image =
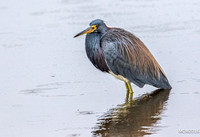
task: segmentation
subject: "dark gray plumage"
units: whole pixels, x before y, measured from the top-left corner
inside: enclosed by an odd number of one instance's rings
[[[100,46],[101,35],[100,35],[97,33],[91,33],[87,34],[85,42],[86,47],[85,45],[85,47],[87,55],[90,60],[94,66],[104,72],[108,72],[109,69],[105,61],[103,50]]]
[[[89,28],[76,35],[75,37],[87,33],[85,45],[86,45],[86,52],[88,57],[95,67],[105,72],[111,72],[116,77],[120,76],[125,82],[127,90],[132,90],[130,83],[131,82],[142,88],[146,83],[147,84],[160,88],[167,89],[171,89],[171,87],[166,76],[158,63],[144,44],[141,40],[129,32],[125,30],[118,28],[111,28],[107,27],[105,23],[102,20],[98,19],[91,22]]]

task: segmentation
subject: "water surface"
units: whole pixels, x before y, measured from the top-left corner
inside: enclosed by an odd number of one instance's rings
[[[179,131],[200,130],[199,124],[200,107],[200,93],[199,89],[200,81],[200,60],[199,62],[200,54],[200,15],[200,0],[170,0],[166,1],[160,0],[135,0],[131,1],[125,0],[106,0],[92,1],[86,0],[82,1],[74,0],[22,0],[20,1],[1,1],[0,8],[1,17],[0,28],[0,65],[1,69],[0,74],[0,136],[9,137],[64,137],[79,136],[83,137],[94,136],[114,136],[145,135],[162,137],[175,136],[199,136],[199,134],[187,134]],[[87,27],[90,21],[97,18],[103,19],[108,26],[113,26],[123,28],[135,34],[145,43],[164,70],[173,88],[170,92],[166,91],[161,91],[154,94],[155,88],[150,86],[146,86],[141,89],[133,85],[134,94],[133,101],[127,102],[125,87],[123,82],[117,80],[108,74],[102,73],[94,68],[87,58],[84,45],[84,36],[74,39],[73,36]]]

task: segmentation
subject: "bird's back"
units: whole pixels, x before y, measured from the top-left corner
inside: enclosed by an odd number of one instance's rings
[[[158,63],[148,49],[141,40],[129,32],[122,29],[116,28],[112,28],[102,37],[101,41],[101,45],[103,49],[106,62],[109,68],[113,73],[117,75],[121,75],[126,78],[140,87],[143,87],[145,83],[146,84],[152,85],[159,88],[170,89],[171,87],[164,72]]]

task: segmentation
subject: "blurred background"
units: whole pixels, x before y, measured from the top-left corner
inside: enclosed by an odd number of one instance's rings
[[[145,136],[143,135],[168,137],[169,136],[198,136],[200,133],[199,122],[200,108],[200,93],[199,89],[200,81],[200,44],[200,0],[194,0],[94,0],[86,0],[82,1],[78,0],[22,0],[18,1],[10,0],[6,1],[0,0],[0,112],[0,136],[9,137],[64,137],[79,136],[83,137],[96,136]],[[74,35],[86,28],[91,21],[98,18],[103,19],[108,26],[123,28],[133,33],[143,41],[152,53],[164,70],[172,86],[171,92],[156,92],[154,87],[146,86],[141,89],[133,85],[134,94],[134,98],[132,102],[126,102],[126,94],[124,83],[114,78],[95,69],[87,58],[85,51],[85,36],[73,39]],[[189,134],[189,130],[199,131],[198,133]]]

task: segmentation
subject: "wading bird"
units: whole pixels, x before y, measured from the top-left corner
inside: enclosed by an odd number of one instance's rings
[[[104,72],[108,72],[115,77],[125,82],[125,87],[126,85],[127,92],[133,94],[133,91],[131,86],[131,82],[141,88],[146,84],[147,84],[163,89],[172,89],[165,74],[161,67],[147,48],[142,41],[131,33],[123,29],[119,28],[115,28],[107,27],[103,20],[97,19],[90,23],[88,28],[74,36],[74,38],[84,34],[86,34],[85,47],[87,55],[90,60],[95,67],[100,70]]]

